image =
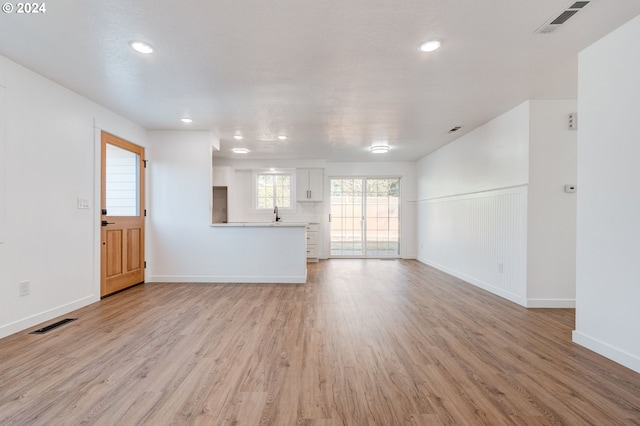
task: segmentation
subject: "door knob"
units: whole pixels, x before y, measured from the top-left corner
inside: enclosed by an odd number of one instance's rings
[[[106,220],[102,220],[101,222],[101,226],[105,227],[106,226],[109,224],[115,224],[115,222],[109,222]]]

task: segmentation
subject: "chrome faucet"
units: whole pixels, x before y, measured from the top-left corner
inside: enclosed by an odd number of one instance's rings
[[[274,212],[276,216],[275,219],[276,222],[280,221],[281,219],[279,216],[279,211],[277,206],[274,206]]]

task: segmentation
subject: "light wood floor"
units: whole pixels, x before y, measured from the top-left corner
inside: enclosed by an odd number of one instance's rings
[[[571,343],[574,318],[572,309],[527,310],[415,261],[333,260],[310,265],[308,284],[149,284],[133,288],[66,316],[79,319],[45,335],[16,334],[0,341],[0,425],[136,425],[140,424],[405,425],[457,424],[596,425],[640,424],[640,375]]]

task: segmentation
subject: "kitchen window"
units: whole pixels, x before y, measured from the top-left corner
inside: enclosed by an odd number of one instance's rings
[[[292,198],[292,194],[295,193],[293,173],[256,173],[256,207],[258,210],[267,209],[273,209],[275,205],[276,207],[285,209],[293,207]]]

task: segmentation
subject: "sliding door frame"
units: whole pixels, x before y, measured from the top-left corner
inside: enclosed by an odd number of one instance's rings
[[[366,176],[328,176],[328,199],[327,206],[329,220],[328,227],[328,258],[350,258],[393,259],[401,258],[402,250],[401,240],[402,216],[402,177],[397,175],[389,176],[377,176],[370,175]],[[377,179],[397,179],[399,184],[398,197],[398,253],[393,255],[367,255],[367,219],[366,185],[368,180],[375,180]],[[331,182],[335,179],[358,179],[362,180],[363,186],[362,211],[362,254],[356,255],[336,255],[332,254],[331,221],[331,210],[332,206],[331,197]]]

